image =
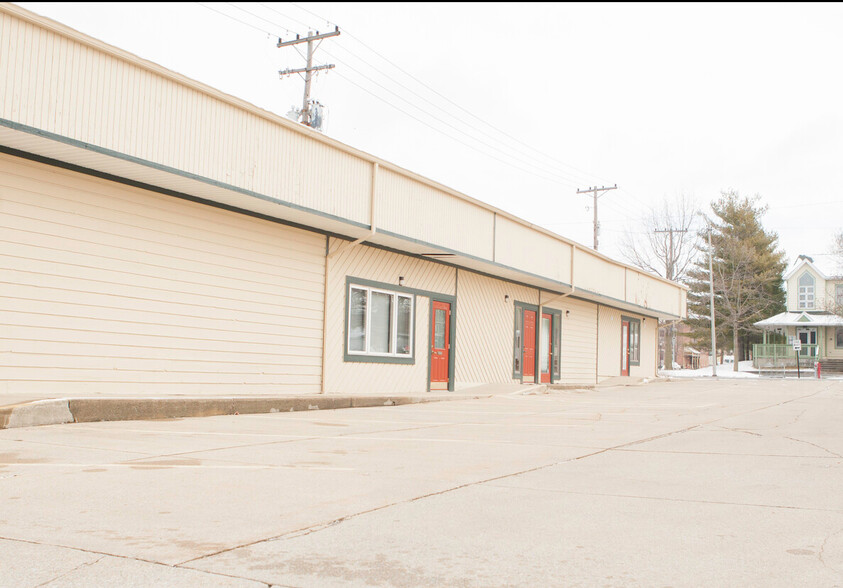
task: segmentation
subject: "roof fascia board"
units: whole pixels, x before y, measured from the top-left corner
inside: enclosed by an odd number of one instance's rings
[[[581,249],[616,266],[626,268],[643,274],[650,278],[688,291],[687,286],[608,257],[589,247],[524,220],[516,216],[418,174],[326,136],[299,123],[293,122],[283,117],[260,108],[248,102],[207,85],[172,71],[160,65],[85,34],[59,22],[37,14],[10,3],[0,3],[0,12],[4,12],[70,39],[87,45],[96,50],[106,53],[133,65],[146,69],[177,83],[187,86],[218,100],[228,103],[250,113],[321,142],[344,152],[424,184],[486,210],[500,215],[530,229]]]
[[[810,267],[819,277],[826,281],[828,281],[830,278],[825,275],[816,265],[806,259],[802,258],[800,262],[789,271],[784,277],[785,282],[795,275],[801,268],[806,265]]]

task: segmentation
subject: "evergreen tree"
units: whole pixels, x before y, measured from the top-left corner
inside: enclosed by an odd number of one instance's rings
[[[785,310],[785,295],[782,275],[786,267],[784,253],[778,250],[778,237],[776,233],[765,231],[760,220],[767,208],[758,204],[758,196],[753,198],[741,197],[736,191],[727,191],[711,204],[713,215],[708,224],[700,233],[700,255],[689,275],[689,321],[694,329],[693,334],[698,344],[705,349],[710,349],[710,319],[708,252],[708,231],[711,231],[715,315],[718,347],[725,345],[732,347],[735,358],[733,370],[738,371],[738,361],[746,358],[750,343],[760,341],[760,330],[752,326],[756,322]]]

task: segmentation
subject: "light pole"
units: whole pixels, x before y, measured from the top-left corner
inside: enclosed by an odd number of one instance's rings
[[[712,227],[707,218],[708,228],[709,270],[710,286],[710,315],[711,331],[712,369],[712,376],[717,377],[716,350],[715,321],[714,291],[713,282],[713,252],[711,238]]]

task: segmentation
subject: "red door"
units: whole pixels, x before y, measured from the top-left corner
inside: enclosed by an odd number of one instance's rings
[[[552,315],[543,313],[540,326],[539,353],[540,381],[543,383],[551,383],[552,348],[551,344],[552,322]]]
[[[622,321],[621,360],[621,376],[629,376],[629,339],[630,325],[629,321]]]
[[[433,315],[431,337],[431,359],[430,363],[431,369],[430,379],[431,383],[449,383],[450,317],[450,303],[436,301],[432,301]]]
[[[535,378],[535,347],[536,337],[535,333],[536,323],[536,311],[526,310],[525,308],[524,313],[523,329],[524,333],[523,340],[523,352],[522,356],[523,366],[523,376]]]

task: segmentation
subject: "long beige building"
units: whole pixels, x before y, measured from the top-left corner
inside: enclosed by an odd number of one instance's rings
[[[457,390],[484,383],[513,382],[594,383],[611,376],[656,376],[658,319],[678,319],[686,315],[685,288],[626,265],[463,194],[14,5],[0,4],[0,373],[0,392],[90,393],[116,391],[147,393],[318,393],[419,392],[432,389]]]

